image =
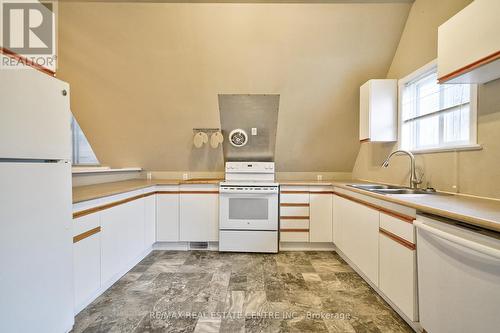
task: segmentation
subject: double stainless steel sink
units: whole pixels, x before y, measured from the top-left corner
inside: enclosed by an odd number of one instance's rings
[[[423,190],[425,189],[414,189],[398,186],[387,185],[371,184],[350,184],[348,186],[368,191],[381,194],[439,194],[435,190],[431,189]]]

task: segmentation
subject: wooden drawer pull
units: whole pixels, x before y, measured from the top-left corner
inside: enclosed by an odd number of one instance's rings
[[[309,229],[280,229],[281,232],[309,232]]]
[[[73,237],[73,243],[76,243],[97,233],[98,233],[101,231],[101,227],[100,226],[93,229],[87,231],[78,235]]]
[[[311,205],[308,203],[280,203],[280,206],[283,207],[308,207]]]
[[[311,217],[307,216],[280,216],[280,219],[285,220],[307,220]]]
[[[382,228],[379,228],[379,232],[384,235],[398,243],[402,245],[411,250],[415,250],[416,249],[416,245],[403,238],[402,238],[397,235],[386,230]]]

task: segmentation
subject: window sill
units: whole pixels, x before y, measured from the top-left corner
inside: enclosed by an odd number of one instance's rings
[[[91,174],[116,173],[131,172],[138,172],[142,171],[142,168],[126,168],[114,169],[107,167],[94,167],[90,166],[88,167],[74,166],[72,169],[72,175]]]
[[[436,148],[422,149],[412,150],[410,151],[414,154],[418,154],[437,153],[453,152],[464,151],[472,151],[481,150],[483,149],[482,145],[478,144],[473,144],[471,145],[454,146],[448,147]]]

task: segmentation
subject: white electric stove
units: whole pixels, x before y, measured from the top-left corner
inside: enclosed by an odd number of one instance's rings
[[[225,173],[225,181],[220,184],[219,251],[242,252],[255,252],[278,253],[278,245],[279,185],[275,181],[275,170],[273,162],[226,162]]]

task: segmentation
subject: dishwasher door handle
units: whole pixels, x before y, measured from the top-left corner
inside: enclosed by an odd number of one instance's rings
[[[443,239],[477,252],[500,260],[500,250],[466,239],[444,231],[432,227],[417,219],[414,221],[414,225],[418,228],[428,232],[439,238]]]

